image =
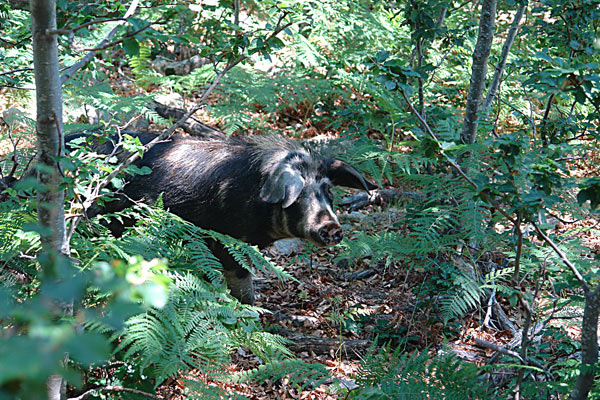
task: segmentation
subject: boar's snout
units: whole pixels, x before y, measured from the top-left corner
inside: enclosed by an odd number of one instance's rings
[[[319,238],[323,244],[328,245],[332,245],[340,243],[343,237],[341,226],[337,223],[331,222],[323,226],[318,231]]]

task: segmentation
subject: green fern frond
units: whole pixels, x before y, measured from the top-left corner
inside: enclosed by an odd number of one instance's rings
[[[373,344],[361,364],[356,374],[356,383],[361,387],[349,393],[349,398],[356,399],[453,399],[476,399],[480,400],[494,398],[492,392],[479,381],[477,367],[472,364],[463,362],[450,352],[440,355],[430,356],[427,350],[410,354],[402,354],[398,348],[392,352],[386,347],[377,350]]]
[[[230,333],[236,342],[247,348],[264,362],[266,363],[276,358],[280,358],[282,357],[289,358],[293,355],[290,350],[286,347],[290,342],[289,340],[281,336],[267,332],[257,331],[249,331],[243,328],[239,328],[231,331]]]
[[[146,109],[145,113],[143,114],[144,118],[153,123],[158,125],[167,126],[170,124],[170,121],[166,119],[161,116],[155,111],[151,109]]]
[[[125,359],[140,357],[141,368],[150,372],[156,379],[157,385],[169,377],[190,369],[195,368],[214,375],[216,371],[223,371],[233,348],[246,347],[263,359],[287,357],[291,354],[285,347],[286,340],[281,337],[257,331],[254,327],[258,322],[258,315],[253,308],[235,307],[237,301],[228,301],[225,296],[197,277],[191,274],[169,273],[173,283],[167,304],[161,309],[150,309],[146,313],[130,318],[124,331],[115,333],[112,338],[120,341],[115,352],[123,351]]]
[[[263,382],[267,380],[271,380],[275,381],[287,377],[291,386],[298,386],[303,390],[308,387],[317,387],[330,378],[330,374],[323,364],[317,363],[312,364],[296,359],[290,359],[279,361],[273,361],[251,370],[242,372],[234,376],[233,382],[245,382],[252,381]]]
[[[451,319],[463,316],[464,315],[473,309],[479,307],[483,291],[482,287],[476,279],[464,274],[459,274],[455,277],[454,282],[456,289],[451,291],[442,297],[440,307],[444,323],[446,323]]]
[[[15,275],[23,273],[29,277],[38,273],[35,259],[20,256],[23,254],[32,255],[37,254],[41,249],[41,241],[38,233],[24,230],[25,225],[29,223],[36,223],[37,219],[34,212],[21,205],[17,205],[11,201],[0,202],[0,286],[17,288],[19,286]]]

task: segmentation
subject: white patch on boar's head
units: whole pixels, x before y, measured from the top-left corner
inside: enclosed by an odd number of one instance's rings
[[[283,209],[288,207],[297,200],[304,187],[305,182],[300,172],[289,166],[283,166],[268,177],[261,189],[260,194],[262,200],[271,203],[282,203]]]
[[[309,153],[297,144],[293,142],[275,137],[256,137],[251,141],[255,146],[252,159],[255,164],[259,166],[261,174],[264,178],[260,192],[261,200],[270,203],[281,203],[283,208],[287,208],[298,199],[307,181],[311,181],[318,173],[318,161]]]

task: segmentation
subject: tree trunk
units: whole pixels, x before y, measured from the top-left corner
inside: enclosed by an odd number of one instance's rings
[[[39,221],[43,228],[47,228],[45,234],[41,236],[46,251],[62,252],[65,248],[64,191],[59,190],[60,172],[57,157],[61,155],[65,140],[62,136],[62,98],[58,64],[58,58],[57,39],[55,34],[47,34],[56,29],[56,8],[54,0],[31,0],[31,11],[33,38],[33,50],[35,74],[37,116],[36,121],[36,128],[38,152],[38,178],[40,182],[40,190],[38,190],[38,213]],[[51,275],[55,271],[48,271]]]
[[[60,254],[68,252],[68,245],[65,238],[64,201],[64,191],[59,188],[61,174],[58,157],[63,154],[64,140],[62,136],[62,106],[61,83],[59,75],[57,39],[56,34],[48,33],[56,30],[56,7],[55,0],[30,0],[33,38],[33,51],[35,75],[37,115],[36,119],[36,127],[38,154],[38,175],[39,184],[37,197],[38,203],[38,217],[42,230],[41,236],[43,251],[47,256],[43,271],[46,279],[56,277],[56,261]],[[52,375],[47,382],[47,399],[58,400],[66,398],[65,383],[60,375]]]
[[[62,400],[66,399],[66,383],[60,375],[53,375],[48,378],[46,383],[47,399],[50,400]]]
[[[569,400],[583,400],[588,398],[589,392],[594,384],[595,372],[597,368],[594,368],[598,361],[598,357],[599,349],[597,332],[600,312],[600,286],[596,290],[588,292],[585,297],[585,303],[581,337],[582,357],[582,366],[574,388],[570,395]]]
[[[481,10],[478,38],[473,55],[473,61],[469,92],[467,98],[467,105],[461,135],[461,142],[469,144],[475,143],[478,115],[482,101],[483,93],[485,86],[487,67],[487,62],[492,44],[495,23],[496,5],[496,0],[483,0]]]

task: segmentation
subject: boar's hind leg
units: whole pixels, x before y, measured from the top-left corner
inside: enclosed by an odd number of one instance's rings
[[[220,243],[212,242],[210,247],[214,254],[219,260],[223,266],[224,270],[224,276],[228,287],[232,295],[233,296],[243,303],[253,305],[254,303],[254,290],[252,278],[252,274],[246,269],[239,265],[229,253]]]

